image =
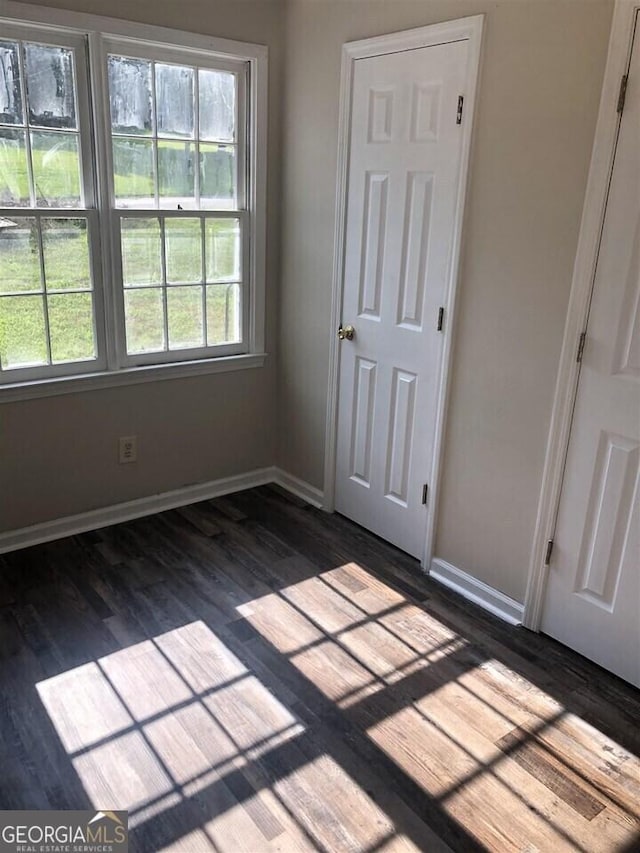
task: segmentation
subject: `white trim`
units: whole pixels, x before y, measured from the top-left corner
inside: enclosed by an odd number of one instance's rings
[[[476,15],[397,32],[389,34],[346,43],[343,48],[350,58],[354,60],[442,44],[455,41],[472,40],[480,36],[482,31],[484,15]]]
[[[242,474],[204,483],[194,484],[166,492],[42,523],[16,530],[0,533],[0,553],[17,550],[61,538],[78,534],[176,508],[182,506],[273,482],[275,478],[275,468],[267,467]]]
[[[520,603],[492,587],[480,581],[449,563],[439,558],[433,558],[428,576],[444,585],[510,624],[515,625],[521,624],[523,619],[524,606]]]
[[[256,58],[267,59],[267,46],[205,35],[197,31],[179,30],[121,19],[58,9],[8,0],[0,0],[0,18],[16,19],[27,23],[89,33],[98,32],[105,36],[121,37],[158,45],[176,45],[197,51],[201,51],[248,60]]]
[[[315,487],[295,476],[277,467],[274,469],[275,475],[275,483],[313,506],[320,509],[324,508],[324,493],[319,489]]]
[[[579,336],[586,328],[589,308],[620,121],[617,104],[620,81],[629,64],[635,15],[640,5],[632,0],[616,0],[603,85],[576,256],[553,405],[534,535],[531,554],[523,624],[536,632],[540,627],[548,569],[544,564],[547,543],[554,535],[579,374],[579,364],[575,361]]]
[[[268,161],[268,47],[258,48],[255,57],[249,58],[250,74],[249,85],[246,89],[245,106],[246,116],[245,123],[248,129],[249,161],[249,173],[245,177],[245,205],[250,214],[250,256],[246,279],[250,289],[249,347],[251,352],[262,352],[265,348],[266,304],[267,181]]]
[[[267,357],[267,353],[256,353],[196,361],[136,367],[119,370],[4,385],[0,387],[0,406],[4,403],[97,390],[106,388],[141,384],[147,382],[186,378],[193,376],[230,372],[263,366]]]
[[[324,474],[325,508],[332,512],[335,508],[338,397],[339,383],[339,365],[340,351],[338,347],[337,330],[341,322],[345,249],[346,211],[350,138],[351,89],[353,69],[353,62],[347,50],[343,47],[341,64],[337,164],[337,177],[331,307],[327,407],[325,431],[325,467]]]
[[[461,171],[455,217],[449,280],[446,284],[446,322],[436,412],[435,435],[432,463],[431,492],[432,498],[427,516],[427,530],[422,565],[428,566],[432,557],[437,500],[439,491],[441,449],[443,440],[448,396],[456,294],[466,193],[468,184],[473,122],[479,73],[484,16],[479,15],[345,44],[342,51],[334,253],[330,339],[328,400],[325,436],[325,509],[332,512],[335,506],[337,423],[339,368],[339,350],[335,331],[341,323],[345,238],[352,80],[355,60],[454,41],[469,40],[469,49],[465,94],[465,117],[462,130]]]
[[[132,520],[201,501],[272,483],[276,484],[319,509],[323,506],[323,491],[276,467],[265,467],[242,474],[203,483],[194,484],[166,492],[37,524],[20,529],[0,532],[0,554],[25,548],[62,538]]]
[[[427,512],[425,545],[422,566],[429,567],[434,553],[436,525],[442,473],[442,454],[451,381],[451,368],[453,348],[453,334],[455,326],[457,295],[466,197],[470,178],[471,149],[478,81],[480,74],[481,52],[484,16],[476,16],[459,21],[461,32],[468,26],[469,51],[465,92],[461,160],[461,171],[456,204],[449,276],[445,289],[445,319],[443,349],[435,416],[434,444],[432,458],[430,490],[431,497]],[[443,37],[448,36],[450,27],[444,27]]]

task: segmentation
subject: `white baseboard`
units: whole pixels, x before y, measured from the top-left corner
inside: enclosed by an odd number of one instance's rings
[[[431,563],[429,577],[439,582],[512,625],[522,624],[524,605],[518,602],[438,557],[434,558]]]
[[[221,479],[187,486],[174,490],[67,517],[45,522],[20,529],[0,533],[0,553],[7,552],[127,521],[204,500],[213,498],[276,481],[280,482],[274,467],[268,467]],[[283,488],[289,488],[282,482]]]
[[[317,508],[323,508],[324,502],[324,492],[293,475],[279,468],[274,468],[275,474],[274,481],[280,486],[313,506]]]
[[[0,533],[0,554],[116,524],[250,488],[274,482],[316,507],[322,508],[324,496],[322,491],[276,467],[266,467],[238,475],[188,486],[162,493],[18,529]]]

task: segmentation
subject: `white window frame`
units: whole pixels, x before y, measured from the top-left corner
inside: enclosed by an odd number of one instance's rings
[[[10,41],[38,42],[40,35],[43,44],[70,49],[74,57],[74,99],[76,112],[80,175],[80,204],[76,207],[63,207],[59,208],[39,206],[31,199],[31,207],[4,208],[1,215],[19,220],[26,219],[78,218],[86,220],[92,282],[94,339],[96,355],[92,360],[19,368],[0,376],[0,389],[15,377],[20,382],[74,375],[89,370],[98,371],[107,369],[104,314],[104,297],[100,259],[100,224],[96,202],[94,157],[87,45],[84,36],[48,29],[38,30],[20,23],[2,26],[2,37]],[[35,184],[32,173],[30,127],[25,134],[31,190]],[[39,246],[41,274],[44,278],[44,264],[42,234],[39,228]],[[48,311],[45,307],[44,316],[48,351],[50,346]],[[25,102],[22,109],[28,109]]]
[[[108,54],[120,54],[135,58],[194,65],[233,72],[237,77],[236,122],[239,132],[236,145],[238,174],[238,197],[236,208],[211,210],[198,208],[179,211],[161,206],[146,208],[117,208],[113,183],[114,172],[111,145],[100,160],[106,167],[107,173],[105,177],[109,202],[104,218],[109,220],[109,238],[114,269],[121,269],[120,221],[125,218],[193,219],[236,218],[240,220],[242,240],[241,275],[242,342],[160,352],[127,354],[125,341],[121,339],[124,328],[124,288],[114,288],[114,312],[116,320],[115,336],[116,344],[116,367],[124,367],[157,364],[245,354],[249,337],[250,303],[245,299],[251,263],[249,251],[251,243],[251,218],[247,205],[247,188],[251,182],[247,172],[247,121],[246,94],[248,87],[246,60],[226,61],[209,53],[204,54],[161,44],[140,43],[127,39],[102,38],[100,62],[102,73],[106,74]],[[110,141],[110,118],[108,98],[104,98],[104,124]],[[165,306],[165,337],[168,332]],[[165,285],[163,292],[165,300],[168,289]]]
[[[87,14],[70,12],[4,0],[0,0],[0,23],[13,29],[40,27],[54,39],[56,30],[62,38],[87,39],[89,63],[89,91],[101,94],[92,99],[91,114],[95,152],[96,209],[90,214],[98,216],[102,263],[100,278],[104,279],[103,299],[100,281],[94,281],[97,342],[101,359],[82,363],[82,374],[77,363],[55,368],[55,377],[36,376],[32,369],[18,370],[0,385],[0,403],[16,400],[207,373],[215,373],[262,366],[265,360],[265,290],[268,48],[264,46]],[[246,167],[244,206],[238,198],[238,210],[220,211],[186,210],[179,215],[194,218],[239,215],[243,220],[243,344],[217,347],[213,356],[210,349],[186,350],[140,356],[127,356],[123,335],[121,282],[111,280],[111,271],[119,261],[119,247],[114,237],[119,216],[162,216],[163,210],[114,210],[112,192],[109,106],[105,55],[123,50],[134,57],[162,49],[163,59],[173,53],[177,61],[202,64],[203,54],[213,67],[238,69],[241,62],[247,70],[245,106],[246,114],[246,154],[243,165],[238,155],[238,169]],[[72,208],[63,210],[65,216],[74,216]],[[15,210],[23,215],[28,212],[22,208]],[[52,215],[48,209],[42,209],[42,214]],[[83,203],[89,207],[91,196]]]

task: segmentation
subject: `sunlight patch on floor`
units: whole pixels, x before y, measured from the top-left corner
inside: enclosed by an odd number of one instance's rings
[[[306,833],[323,849],[339,851],[376,849],[387,839],[394,837],[395,849],[418,850],[409,840],[395,835],[395,827],[390,818],[332,757],[323,755],[309,761],[275,784],[274,788],[284,805],[295,812]]]
[[[38,683],[37,690],[91,802],[97,807],[129,810],[131,827],[138,826],[196,796],[216,796],[215,817],[204,826],[205,834],[220,839],[236,837],[229,827],[244,825],[253,800],[261,794],[248,792],[241,804],[220,781],[304,732],[304,727],[203,622],[194,622]],[[217,848],[234,850],[225,843]]]
[[[93,804],[97,808],[134,811],[145,804],[171,792],[174,782],[169,772],[140,731],[114,737],[108,742],[93,748],[81,755],[72,759],[72,764]]]
[[[97,663],[89,663],[38,683],[36,687],[41,700],[67,753],[71,754],[116,734],[132,724],[133,719],[120,698],[107,682]]]
[[[256,672],[271,665],[282,701],[202,621],[195,621],[38,683],[37,690],[90,800],[96,807],[129,810],[131,826],[155,833],[173,819],[177,834],[163,850],[263,851],[282,836],[291,849],[355,850],[359,853],[416,849],[410,839],[396,832],[397,797],[387,780],[368,779],[365,755],[378,755],[392,773],[403,773],[407,784],[427,793],[443,815],[489,849],[507,849],[513,837],[527,838],[533,849],[591,851],[598,832],[623,847],[633,827],[613,824],[605,806],[612,771],[640,798],[638,761],[526,678],[495,658],[356,564],[348,563],[237,606],[240,621],[223,629],[256,653]],[[350,757],[344,761],[325,725],[339,712]],[[587,780],[573,769],[576,757],[593,772]],[[296,714],[315,720],[308,730]],[[623,807],[634,812],[633,796]]]

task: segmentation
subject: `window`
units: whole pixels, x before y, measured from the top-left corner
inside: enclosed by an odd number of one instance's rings
[[[20,375],[29,378],[70,371],[70,365],[103,365],[98,338],[98,314],[95,296],[100,271],[92,259],[97,252],[98,223],[94,196],[87,86],[84,40],[72,37],[25,40],[19,37],[0,40],[0,205],[0,345],[0,367],[3,379]]]
[[[0,38],[0,383],[12,385],[86,374],[130,373],[138,368],[181,364],[207,370],[220,356],[230,363],[262,350],[264,155],[256,149],[265,136],[257,121],[260,104],[258,70],[266,55],[261,47],[238,56],[235,51],[202,50],[200,37],[175,32],[176,42],[150,40],[148,27],[120,24],[105,33],[7,23]],[[144,39],[130,37],[136,29],[144,30]]]

